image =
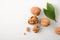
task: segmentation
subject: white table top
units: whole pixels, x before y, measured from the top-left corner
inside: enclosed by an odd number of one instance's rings
[[[0,0],[0,40],[60,40],[60,35],[57,35],[55,32],[56,27],[60,26],[60,16],[59,18],[60,14],[60,0]],[[32,29],[33,26],[28,24],[27,22],[30,16],[31,18],[32,15],[30,11],[31,7],[32,7],[36,6],[42,8],[40,9],[44,10],[42,9],[46,7],[46,3],[48,2],[52,4],[53,4],[53,7],[54,5],[56,12],[56,14],[57,18],[56,16],[57,22],[57,23],[52,20],[50,20],[51,22],[50,26],[46,27],[40,26],[41,29],[39,33],[34,33],[32,30],[29,32],[25,32],[28,34],[24,35],[25,30],[25,26],[26,28],[27,26],[31,28]],[[43,18],[46,17],[42,11],[39,17],[39,18]]]

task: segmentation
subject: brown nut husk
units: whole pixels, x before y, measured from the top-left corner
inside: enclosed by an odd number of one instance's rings
[[[33,28],[33,32],[37,33],[37,31],[38,33],[40,29],[36,24]]]
[[[38,23],[38,18],[36,16],[32,16],[28,21],[28,23],[33,25]]]
[[[59,35],[60,35],[60,27],[56,28],[55,32]]]
[[[46,26],[50,25],[50,20],[47,18],[42,18],[40,21],[40,23],[41,25],[46,27]]]
[[[39,7],[32,7],[31,9],[31,13],[36,16],[38,16],[40,14],[41,10]]]

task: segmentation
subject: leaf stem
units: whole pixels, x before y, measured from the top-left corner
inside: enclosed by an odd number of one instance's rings
[[[55,21],[56,22],[57,22],[56,18]]]

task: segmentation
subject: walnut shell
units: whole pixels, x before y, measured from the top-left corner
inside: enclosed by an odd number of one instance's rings
[[[36,16],[32,16],[28,21],[29,24],[37,24],[38,22],[38,18]]]
[[[40,14],[41,10],[39,7],[32,7],[31,9],[31,13],[36,16],[38,16]]]
[[[43,18],[40,20],[40,24],[46,27],[47,26],[50,24],[50,20],[47,18]]]
[[[55,32],[60,35],[60,27],[59,27],[57,28],[56,28]]]

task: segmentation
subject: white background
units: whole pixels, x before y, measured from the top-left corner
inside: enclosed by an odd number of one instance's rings
[[[59,27],[60,25],[60,1],[58,0],[0,0],[0,40],[60,40],[60,35],[57,35],[55,32],[56,27]],[[40,25],[39,27],[42,29],[38,32],[40,33],[34,33],[32,30],[30,32],[26,32],[25,30],[25,27],[30,27],[31,30],[32,28],[33,26],[28,24],[27,22],[28,20],[32,15],[30,11],[31,7],[35,7],[33,6],[39,7],[43,10],[44,7],[45,9],[46,5],[47,2],[51,3],[52,5],[53,3],[53,7],[54,6],[56,11],[56,15],[57,23],[52,20],[51,21],[50,19],[51,23],[48,27],[44,27]],[[40,18],[38,19],[46,17],[43,12],[44,11],[42,11],[38,18]],[[24,33],[25,31],[26,33],[26,35],[24,35]]]

